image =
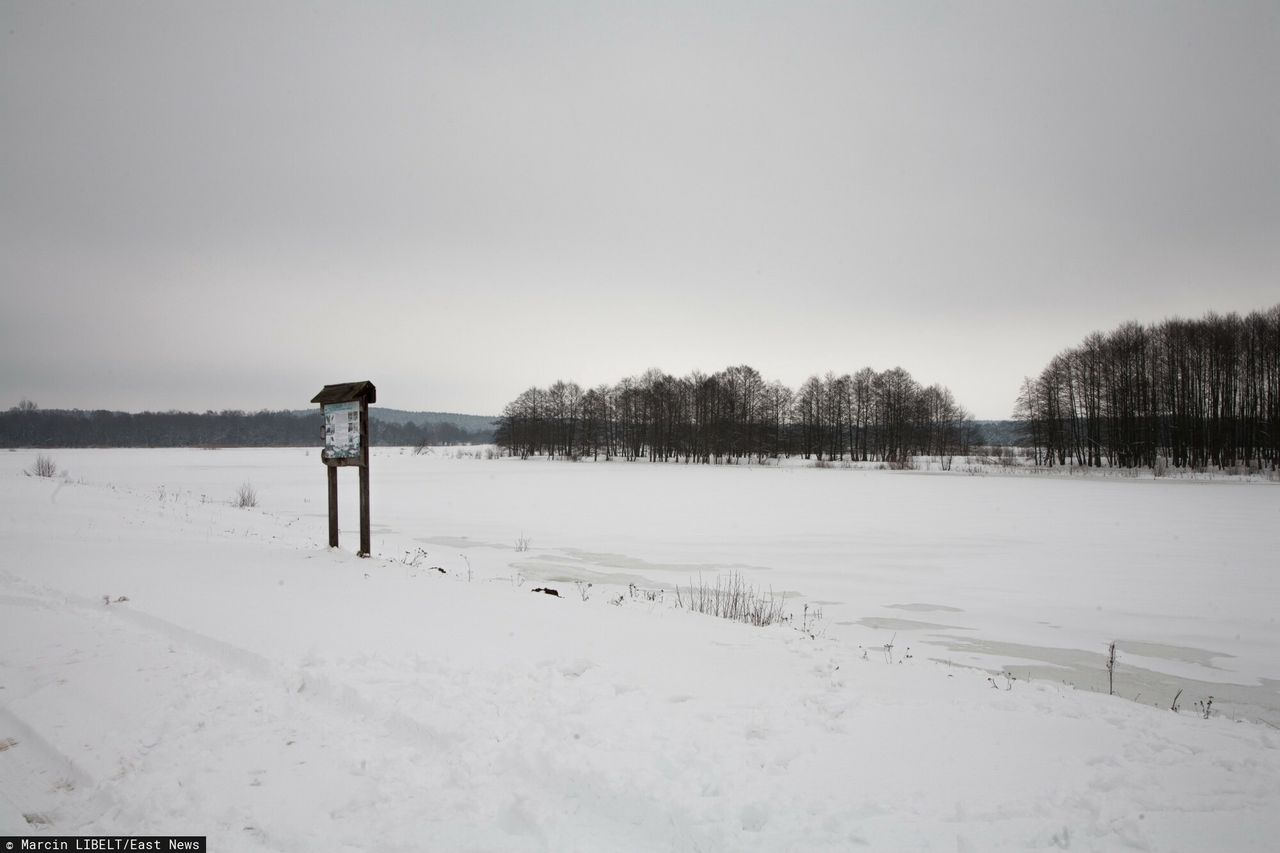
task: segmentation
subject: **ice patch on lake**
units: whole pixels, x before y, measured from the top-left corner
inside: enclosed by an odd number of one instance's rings
[[[946,630],[973,630],[964,627],[895,617],[866,617],[852,622],[839,622],[838,625],[861,625],[876,630],[910,631],[927,630],[933,631]]]

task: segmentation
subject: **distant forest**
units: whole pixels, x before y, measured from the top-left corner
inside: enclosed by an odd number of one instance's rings
[[[865,368],[854,374],[812,376],[796,391],[776,381],[766,382],[756,370],[743,364],[709,375],[697,372],[679,378],[657,370],[586,390],[573,382],[558,381],[547,389],[531,388],[507,405],[497,427],[496,442],[512,455],[667,461],[707,463],[791,456],[824,460],[877,460],[906,466],[913,455],[936,455],[946,460],[965,451],[975,436],[969,414],[954,399],[950,391],[940,385],[921,386],[901,367],[879,372]]]
[[[145,412],[136,414],[106,411],[43,410],[27,400],[6,412],[0,412],[0,447],[260,447],[321,446],[323,422],[318,410],[304,413],[284,411],[248,413],[241,411],[195,413],[177,412]],[[487,443],[493,441],[493,429],[469,430],[446,421],[417,422],[403,419],[404,412],[395,412],[392,420],[382,420],[376,407],[370,410],[371,444],[377,446],[409,446]],[[484,423],[476,416],[454,416]]]
[[[1038,377],[1024,380],[1012,421],[974,421],[945,386],[920,384],[901,368],[811,377],[794,390],[744,365],[678,377],[656,370],[589,389],[567,381],[528,389],[507,405],[500,418],[370,408],[371,443],[380,447],[496,443],[511,455],[713,463],[796,456],[823,461],[877,461],[908,468],[914,455],[937,456],[949,468],[951,459],[981,445],[1027,446],[1036,464],[1134,468],[1280,468],[1280,306],[1246,314],[1209,314],[1199,320],[1170,319],[1154,325],[1127,323],[1108,333],[1096,332],[1053,358]],[[321,446],[323,422],[318,411],[142,412],[44,410],[27,400],[0,415],[0,447],[146,447]]]
[[[1058,354],[1035,379],[1025,379],[1014,416],[1023,422],[1038,463],[1133,467],[1277,467],[1280,463],[1280,307],[1247,314],[1209,314],[1198,320],[1170,319],[1151,327],[1128,322],[1108,334],[1092,333],[1080,345]]]

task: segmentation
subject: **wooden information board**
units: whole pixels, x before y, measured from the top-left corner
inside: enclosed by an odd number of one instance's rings
[[[369,433],[368,406],[376,401],[376,388],[370,381],[326,385],[310,402],[320,404],[324,420],[324,446],[321,456],[327,470],[329,517],[329,547],[339,547],[337,484],[337,471],[338,467],[355,466],[359,468],[360,496],[360,557],[368,557],[371,553],[371,535],[369,493]]]

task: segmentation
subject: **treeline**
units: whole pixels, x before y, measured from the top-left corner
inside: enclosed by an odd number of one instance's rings
[[[877,460],[908,465],[912,455],[937,455],[947,460],[967,449],[969,415],[943,386],[922,387],[901,367],[879,372],[866,368],[854,374],[812,376],[796,391],[776,381],[766,382],[756,370],[743,364],[709,375],[698,372],[679,378],[657,370],[586,390],[573,382],[560,381],[546,389],[530,388],[506,406],[494,440],[512,455],[668,461],[707,463],[798,456],[823,460]]]
[[[42,410],[25,401],[9,411],[0,413],[0,447],[245,447],[322,446],[323,419],[319,412],[302,415],[287,411],[250,413],[234,410],[202,413],[174,412],[127,413],[106,411]],[[450,423],[393,423],[370,418],[371,445],[382,446],[408,446],[483,443],[492,441],[492,431],[470,432]]]
[[[1079,345],[1056,356],[1036,379],[1025,379],[1014,416],[1024,423],[1030,446],[1036,447],[1037,463],[1132,467],[1276,467],[1280,460],[1280,310],[1280,306],[1243,316],[1210,314],[1199,320],[1171,319],[1150,327],[1130,322],[1107,334],[1093,333]]]

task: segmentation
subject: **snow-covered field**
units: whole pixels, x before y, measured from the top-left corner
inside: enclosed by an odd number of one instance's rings
[[[999,476],[830,469],[580,464],[425,456],[378,448],[372,461],[374,560],[357,560],[356,475],[341,471],[343,551],[327,550],[324,473],[315,450],[53,451],[69,479],[24,477],[35,452],[0,453],[0,832],[209,834],[213,850],[674,850],[1023,849],[1273,850],[1280,826],[1280,485],[1262,482]],[[791,613],[823,609],[816,631],[749,627],[672,608],[672,587],[732,573],[786,598]],[[1104,651],[1117,640],[1116,693],[1107,697]],[[258,489],[257,509],[228,505],[246,479]],[[560,589],[561,599],[530,592],[543,584]]]

